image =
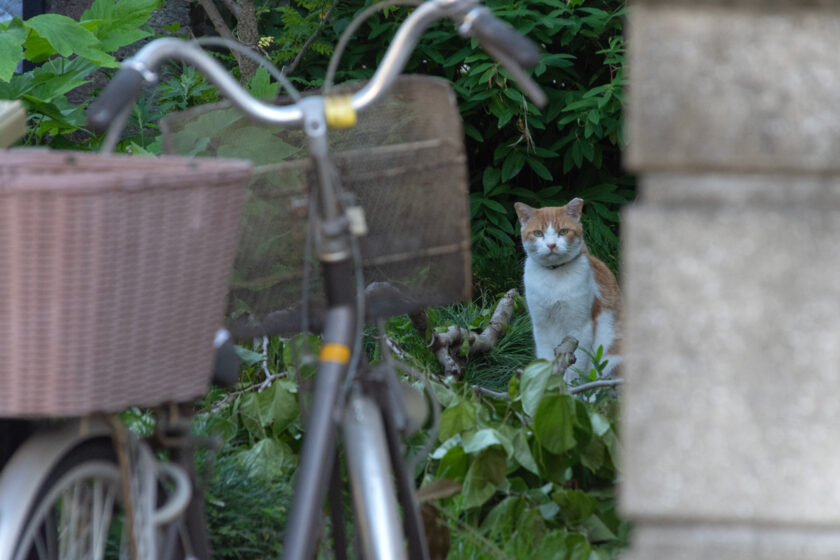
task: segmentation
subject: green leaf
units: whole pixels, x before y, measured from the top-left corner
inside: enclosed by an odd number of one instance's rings
[[[501,129],[508,123],[510,122],[515,115],[514,111],[509,110],[505,110],[500,112],[498,116],[497,128]]]
[[[15,18],[7,28],[0,33],[0,81],[8,82],[11,78],[18,64],[23,58],[23,45],[27,35],[20,19]]]
[[[29,76],[26,92],[35,97],[45,102],[51,102],[64,96],[68,92],[86,83],[88,76],[99,68],[95,65],[81,58],[77,57],[71,60],[56,58],[47,61],[30,72],[15,77],[15,78]],[[18,97],[25,92],[20,91]]]
[[[109,33],[96,34],[102,44],[103,49],[109,52],[114,52],[124,46],[130,45],[142,39],[152,36],[152,33],[141,29],[130,27],[122,27],[111,30]]]
[[[299,152],[302,148],[285,142],[268,129],[261,127],[244,127],[225,136],[225,143],[218,148],[217,156],[223,158],[231,158],[248,159],[256,165],[263,165],[280,162]]]
[[[83,26],[69,17],[57,14],[43,14],[30,19],[24,24],[30,29],[35,31],[39,37],[47,41],[57,53],[65,57],[75,54],[102,66],[117,68],[118,64],[114,58],[104,50],[102,44],[97,37]]]
[[[606,453],[606,449],[604,444],[601,439],[594,437],[589,439],[589,441],[585,448],[581,450],[580,454],[581,464],[592,472],[595,473],[603,466]]]
[[[483,198],[481,200],[482,205],[495,212],[499,214],[505,215],[507,214],[507,210],[504,206],[494,200]]]
[[[552,494],[552,498],[560,507],[560,513],[566,521],[568,523],[573,526],[578,526],[584,523],[595,511],[597,504],[596,499],[587,493],[579,490],[573,490],[557,489]]]
[[[458,445],[449,449],[440,461],[437,472],[437,477],[443,479],[450,479],[459,481],[463,481],[467,473],[469,463],[469,459],[463,448]]]
[[[512,441],[497,430],[492,428],[485,428],[473,433],[465,435],[463,439],[463,449],[468,454],[475,454],[495,445],[501,446],[508,457],[513,456],[514,447]]]
[[[514,101],[518,104],[521,104],[523,100],[523,96],[520,92],[512,88],[508,88],[503,90],[505,96]]]
[[[499,485],[505,480],[506,472],[506,453],[500,448],[495,446],[484,450],[476,457],[470,466],[464,481],[463,496],[463,508],[470,508],[479,506],[486,502],[496,491]]]
[[[615,433],[611,429],[601,437],[607,449],[613,465],[620,465],[620,443]]]
[[[198,435],[221,437],[226,442],[236,437],[238,430],[235,420],[225,413],[215,413],[211,414],[198,414],[193,417],[193,428]]]
[[[518,430],[513,439],[514,453],[514,457],[522,467],[535,474],[539,475],[539,469],[532,454],[529,446],[527,437],[522,430]]]
[[[537,159],[532,157],[527,157],[526,159],[529,166],[537,175],[543,179],[548,180],[552,180],[552,176],[550,172],[546,166],[541,162]]]
[[[449,67],[458,64],[462,63],[467,56],[473,52],[473,48],[469,46],[465,46],[444,60],[442,65],[445,67]]]
[[[499,184],[500,172],[497,168],[493,167],[486,167],[482,175],[482,181],[483,189],[485,194],[489,192],[492,188]]]
[[[451,406],[442,412],[440,420],[440,427],[438,435],[439,441],[443,442],[455,435],[471,429],[476,426],[476,412],[475,405],[471,402],[467,400],[463,400],[454,406]]]
[[[567,560],[588,560],[591,553],[591,546],[584,536],[579,534],[572,534],[567,536],[566,541],[566,547],[570,552]]]
[[[574,55],[565,53],[558,53],[556,54],[544,54],[541,58],[541,62],[547,66],[551,66],[557,68],[561,68],[573,66]]]
[[[479,142],[483,142],[484,138],[476,127],[469,123],[463,122],[463,127],[465,135],[469,136]]]
[[[289,446],[281,441],[270,439],[263,439],[250,448],[234,455],[235,459],[246,472],[247,476],[254,477],[267,481],[272,481],[284,476],[288,476],[296,464],[296,457]]]
[[[273,397],[269,400],[266,396],[264,403],[265,408],[270,407],[272,411],[272,431],[275,437],[279,436],[284,432],[299,418],[300,414],[297,395],[297,384],[290,380],[282,379],[274,381],[271,387],[274,391]]]
[[[236,353],[239,358],[242,365],[248,367],[262,362],[263,356],[261,353],[237,345],[234,347]]]
[[[559,454],[574,448],[577,442],[574,433],[573,415],[575,406],[573,397],[566,395],[546,395],[540,402],[534,417],[534,429],[535,435],[540,444],[552,453]]]
[[[597,515],[593,514],[582,524],[582,527],[586,532],[591,542],[596,543],[615,540],[617,536]]]
[[[542,399],[548,381],[553,371],[553,365],[549,362],[545,360],[539,360],[531,363],[523,371],[520,384],[521,398],[524,412],[533,418],[537,411],[539,404]]]
[[[610,422],[602,415],[596,412],[592,412],[590,416],[590,420],[593,431],[593,433],[599,437],[603,436],[610,428]]]
[[[261,439],[265,437],[266,433],[260,415],[260,411],[259,404],[256,393],[250,392],[237,399],[237,411],[242,424],[251,436]]]
[[[270,99],[276,96],[279,83],[270,83],[270,75],[264,66],[259,66],[251,80],[248,86],[248,90],[250,94],[258,99]]]
[[[520,151],[513,151],[505,158],[501,172],[501,180],[504,184],[509,181],[519,173],[524,165],[525,161],[525,157]]]

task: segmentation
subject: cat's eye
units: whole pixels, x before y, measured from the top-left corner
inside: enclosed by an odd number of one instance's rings
[[[539,230],[535,230],[533,233],[534,236],[538,238],[540,238],[544,236],[544,235],[543,231]]]
[[[566,228],[563,228],[558,231],[558,235],[563,236],[567,235],[568,234],[570,230]]]

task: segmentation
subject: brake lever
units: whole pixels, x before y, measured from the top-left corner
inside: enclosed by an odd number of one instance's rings
[[[534,67],[540,60],[540,49],[535,43],[520,33],[510,25],[494,16],[486,6],[476,6],[467,12],[459,28],[459,33],[465,37],[475,37],[486,51],[509,71],[535,105],[542,108],[547,102],[547,97],[540,87],[529,77],[525,73],[522,67]]]

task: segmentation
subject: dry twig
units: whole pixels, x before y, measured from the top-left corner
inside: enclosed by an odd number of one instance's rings
[[[319,35],[336,6],[337,6],[337,0],[332,3],[330,7],[321,19],[319,25],[310,37],[305,41],[297,55],[289,66],[283,69],[285,75],[292,74],[298,66],[304,54],[312,43]]]
[[[288,372],[280,372],[275,374],[271,374],[264,380],[249,386],[241,390],[229,393],[221,400],[213,404],[211,411],[215,413],[217,412],[226,405],[234,401],[237,397],[246,393],[255,391],[262,392],[271,386],[275,380],[288,377]]]
[[[592,382],[569,388],[569,394],[576,394],[587,391],[607,387],[614,387],[623,384],[624,380],[620,378],[615,379],[601,379]]]
[[[489,351],[504,334],[513,312],[515,297],[519,292],[515,289],[511,289],[500,299],[492,316],[490,323],[480,334],[462,327],[450,326],[446,332],[433,334],[430,346],[444,369],[445,375],[452,375],[460,377],[466,357],[461,355],[461,349],[466,341],[468,349],[466,355],[471,355]]]

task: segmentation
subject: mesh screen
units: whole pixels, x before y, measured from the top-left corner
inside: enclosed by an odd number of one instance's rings
[[[467,175],[460,119],[452,90],[444,80],[405,75],[376,107],[359,115],[357,127],[330,131],[330,152],[344,188],[364,210],[369,233],[359,238],[369,318],[384,317],[469,298],[471,285],[470,270]],[[316,184],[307,149],[308,141],[302,130],[275,130],[252,123],[226,104],[198,108],[168,116],[163,123],[165,151],[187,155],[251,159],[255,166],[241,222],[240,239],[229,302],[230,325],[235,335],[288,334],[299,331],[310,188]],[[313,255],[311,264],[311,323],[317,325],[324,306],[318,263]]]

